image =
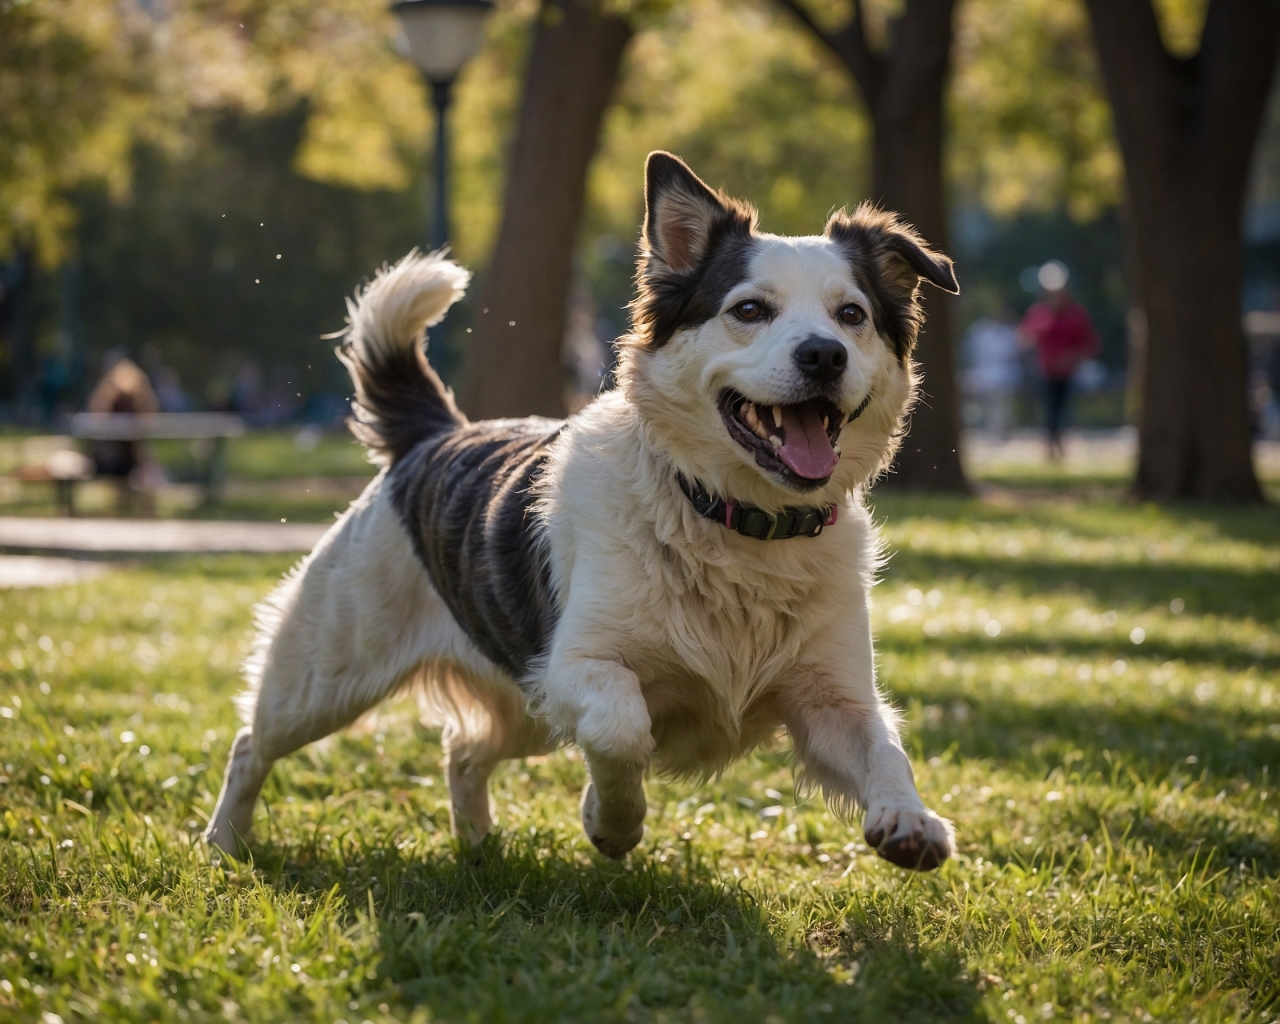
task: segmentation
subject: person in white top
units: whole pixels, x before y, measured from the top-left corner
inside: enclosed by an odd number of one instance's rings
[[[971,325],[965,337],[966,368],[963,379],[966,399],[980,410],[980,425],[1004,437],[1012,425],[1013,400],[1021,380],[1020,349],[1015,320],[1011,311],[1005,308],[994,316],[980,318]]]

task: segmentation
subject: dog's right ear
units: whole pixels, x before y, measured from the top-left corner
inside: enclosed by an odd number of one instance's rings
[[[681,159],[665,151],[653,151],[647,158],[645,170],[646,212],[642,238],[649,257],[659,260],[678,275],[695,271],[711,245],[717,224],[734,219],[739,215],[738,204],[724,198],[700,180]]]

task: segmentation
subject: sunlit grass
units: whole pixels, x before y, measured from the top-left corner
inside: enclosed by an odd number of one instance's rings
[[[46,1010],[68,1021],[703,1020],[1269,1021],[1280,1014],[1280,796],[1280,518],[1271,510],[1180,510],[1017,497],[985,502],[880,496],[876,497],[891,553],[874,601],[881,679],[902,711],[923,797],[956,822],[961,855],[932,876],[912,876],[882,862],[813,798],[796,805],[785,740],[703,787],[651,782],[647,838],[623,864],[602,863],[581,836],[576,809],[584,768],[571,751],[507,766],[495,778],[494,801],[503,829],[476,866],[457,862],[450,840],[438,744],[401,700],[357,728],[283,761],[268,783],[253,867],[212,862],[195,838],[210,811],[235,723],[229,704],[254,602],[288,564],[284,559],[178,559],[134,564],[72,589],[4,593],[0,607],[0,1020],[39,1020]]]

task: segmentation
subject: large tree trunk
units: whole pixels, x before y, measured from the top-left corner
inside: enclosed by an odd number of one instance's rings
[[[1139,461],[1134,489],[1141,497],[1259,501],[1262,497],[1252,464],[1246,389],[1247,357],[1241,324],[1242,214],[1250,164],[1280,46],[1280,5],[1274,0],[1211,0],[1198,53],[1186,60],[1172,56],[1163,46],[1150,0],[1087,0],[1104,79],[1112,106],[1125,165],[1141,296],[1146,308],[1147,340],[1139,421]]]
[[[617,80],[621,57],[633,31],[625,19],[604,13],[601,0],[543,0],[530,56],[520,117],[510,162],[502,224],[494,254],[483,283],[465,363],[462,407],[475,418],[536,414],[560,417],[564,412],[564,373],[561,357],[574,249],[582,210],[587,168],[597,143],[602,117]]]
[[[889,45],[883,53],[874,52],[867,41],[860,3],[855,4],[853,19],[835,32],[820,27],[799,0],[779,0],[837,56],[855,78],[867,104],[873,127],[872,197],[910,220],[930,243],[945,252],[949,241],[943,186],[943,96],[949,72],[954,0],[907,0],[903,13],[889,24]],[[927,318],[915,355],[923,374],[922,392],[911,418],[910,428],[887,483],[905,488],[963,492],[968,489],[959,454],[960,413],[956,390],[949,297],[931,294],[926,297]]]

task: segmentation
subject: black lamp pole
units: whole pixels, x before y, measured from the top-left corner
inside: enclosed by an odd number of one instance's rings
[[[447,115],[451,100],[452,80],[429,80],[436,117],[434,204],[434,217],[428,229],[429,249],[433,251],[441,249],[449,242],[448,210],[448,138]]]
[[[434,214],[424,227],[428,251],[440,251],[449,242],[448,203],[448,160],[449,156],[448,113],[453,85],[464,64],[479,48],[483,40],[483,22],[493,7],[493,0],[398,0],[389,8],[399,21],[403,40],[402,52],[416,64],[430,90],[436,117],[434,203],[428,190],[424,215],[429,215],[434,204]]]

